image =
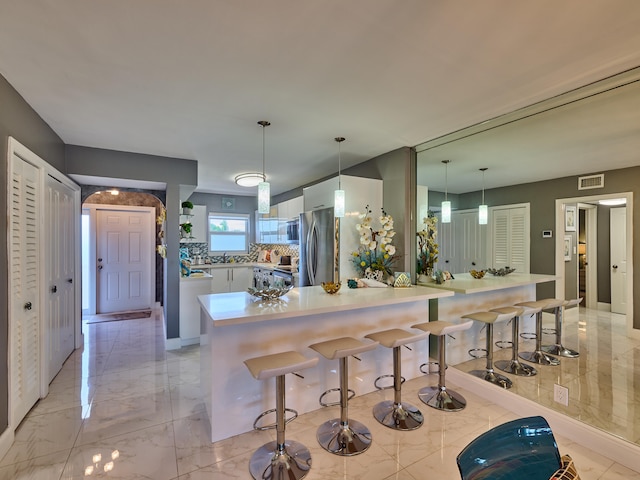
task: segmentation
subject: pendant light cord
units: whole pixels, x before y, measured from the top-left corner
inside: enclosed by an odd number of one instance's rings
[[[340,179],[341,173],[341,143],[346,139],[343,137],[336,137],[335,140],[338,144],[339,149],[338,156],[339,165],[338,174],[339,182],[338,189],[341,190],[341,177]]]

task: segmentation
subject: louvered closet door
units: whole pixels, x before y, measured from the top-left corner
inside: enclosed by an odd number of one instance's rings
[[[39,324],[40,300],[40,257],[39,253],[40,229],[40,199],[39,170],[14,154],[12,158],[9,241],[11,269],[10,288],[11,307],[10,311],[9,330],[11,350],[10,355],[10,393],[11,423],[15,428],[39,398],[40,384],[40,328]]]
[[[75,322],[74,311],[74,250],[75,246],[74,225],[74,192],[51,175],[47,175],[45,190],[46,199],[47,257],[46,261],[47,269],[47,308],[45,314],[45,331],[43,338],[46,342],[46,364],[47,384],[51,381],[60,370],[64,362],[73,351],[75,342],[74,333]]]
[[[500,208],[492,209],[491,217],[492,219],[492,267],[497,269],[509,266],[516,269],[517,273],[529,273],[530,269],[529,260],[530,239],[529,212],[526,207],[516,207],[512,208]]]

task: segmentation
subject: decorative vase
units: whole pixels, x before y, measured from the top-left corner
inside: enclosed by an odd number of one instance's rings
[[[432,283],[435,281],[434,280],[430,275],[424,274],[419,274],[417,278],[417,283],[425,284],[428,283]]]
[[[184,207],[182,209],[182,214],[185,215],[191,215],[193,209]]]
[[[369,266],[365,271],[365,278],[375,280],[379,282],[382,282],[384,272],[380,270],[372,270]]]

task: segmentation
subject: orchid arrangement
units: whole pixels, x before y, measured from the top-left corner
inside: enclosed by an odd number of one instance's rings
[[[438,244],[436,243],[437,229],[437,218],[433,212],[429,211],[427,215],[423,220],[424,226],[422,230],[417,232],[418,249],[417,256],[416,273],[431,276],[438,257]]]
[[[392,240],[395,235],[393,218],[382,209],[382,215],[379,217],[380,229],[375,231],[372,226],[372,213],[368,204],[364,213],[360,215],[360,222],[355,226],[360,236],[360,245],[357,251],[352,252],[352,260],[356,269],[362,276],[368,271],[382,271],[389,275],[392,274],[391,268],[396,258],[396,247],[392,244]]]

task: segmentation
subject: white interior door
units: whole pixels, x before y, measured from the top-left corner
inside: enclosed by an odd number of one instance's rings
[[[124,210],[97,210],[97,243],[96,247],[97,261],[96,285],[97,289],[97,313],[106,313],[149,308],[152,304],[151,286],[152,276],[152,263],[154,252],[153,233],[151,229],[154,227],[152,208],[145,207]]]
[[[45,314],[45,327],[43,337],[45,344],[45,359],[43,372],[47,375],[47,385],[60,370],[64,362],[73,351],[75,343],[75,289],[74,280],[75,276],[74,261],[76,242],[75,233],[75,214],[74,191],[50,175],[47,175],[45,186],[45,197],[47,242],[46,247],[47,293],[47,310]]]
[[[9,403],[11,424],[15,428],[25,416],[40,397],[40,310],[40,274],[41,256],[40,252],[41,230],[41,192],[40,173],[38,168],[20,157],[13,148],[22,147],[11,142],[9,198],[9,256],[10,260],[9,297],[10,301],[9,334],[9,366],[10,384]]]
[[[610,213],[610,260],[611,282],[611,312],[616,313],[625,314],[627,310],[627,279],[626,236],[626,207],[621,207],[617,208],[611,208]]]

